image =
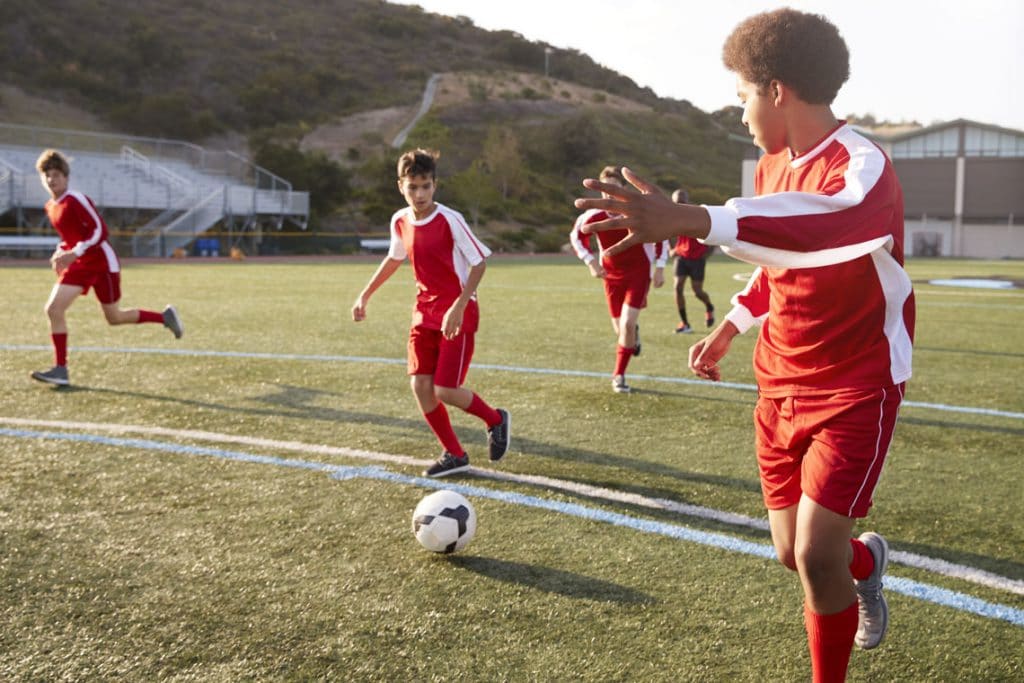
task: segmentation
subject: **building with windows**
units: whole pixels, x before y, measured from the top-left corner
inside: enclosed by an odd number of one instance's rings
[[[1024,132],[962,119],[928,126],[892,130],[878,129],[861,131],[880,145],[890,157],[903,188],[905,207],[905,250],[907,255],[983,258],[1024,258]],[[747,158],[743,165],[743,195],[753,195],[753,173],[757,158]]]

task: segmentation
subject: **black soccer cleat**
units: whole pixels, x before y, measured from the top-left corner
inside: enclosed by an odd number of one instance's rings
[[[500,408],[496,410],[501,416],[501,422],[488,428],[489,459],[494,462],[500,461],[508,451],[510,444],[510,415],[507,410]]]
[[[34,379],[38,381],[59,386],[65,386],[69,385],[69,375],[66,366],[55,366],[50,369],[45,371],[33,371],[30,376]]]
[[[460,457],[455,456],[448,451],[444,451],[441,457],[432,465],[424,471],[424,475],[430,477],[441,477],[470,469],[469,460],[467,453]]]

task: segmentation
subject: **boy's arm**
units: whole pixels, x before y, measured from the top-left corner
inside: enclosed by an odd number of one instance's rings
[[[570,244],[578,258],[587,266],[592,276],[596,278],[603,278],[605,275],[605,270],[600,262],[590,250],[590,235],[582,233],[582,228],[587,222],[592,214],[588,212],[579,216],[576,220],[570,233]]]
[[[451,339],[458,335],[461,329],[465,309],[469,302],[475,294],[486,269],[486,261],[481,261],[471,267],[468,273],[466,282],[459,297],[453,303],[445,314],[442,324],[442,332],[446,338]]]
[[[380,264],[368,283],[360,293],[355,302],[351,310],[353,320],[357,322],[364,320],[366,316],[366,308],[370,298],[374,292],[395,273],[403,261],[389,257],[385,257]]]

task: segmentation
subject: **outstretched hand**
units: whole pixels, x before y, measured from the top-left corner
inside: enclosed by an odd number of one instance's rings
[[[628,229],[628,236],[606,250],[605,254],[614,255],[639,243],[654,243],[677,236],[706,237],[710,228],[710,219],[703,208],[676,204],[655,185],[637,175],[627,168],[623,168],[623,176],[637,191],[592,179],[583,180],[584,187],[602,192],[603,198],[577,198],[574,205],[580,209],[601,209],[617,216],[583,226],[581,231],[586,234],[614,229]]]

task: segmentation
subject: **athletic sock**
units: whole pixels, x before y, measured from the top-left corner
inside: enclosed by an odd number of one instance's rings
[[[67,333],[53,333],[51,336],[55,354],[55,366],[66,366],[67,362]]]
[[[683,306],[678,308],[678,312],[680,317],[681,322],[688,325],[687,315],[685,306]]]
[[[162,313],[154,311],[139,309],[139,317],[136,323],[158,323],[163,324],[164,320]]]
[[[811,658],[814,683],[841,683],[845,681],[848,664],[858,625],[858,603],[856,599],[849,607],[838,613],[825,615],[815,614],[805,603],[804,611],[809,650]]]
[[[439,403],[435,409],[428,413],[424,413],[424,417],[441,444],[445,450],[454,455],[461,458],[465,453],[451,425],[448,413],[443,403]]]
[[[862,580],[870,577],[875,565],[874,558],[867,546],[862,542],[852,537],[850,540],[853,553],[853,558],[849,566],[851,574],[855,580]]]
[[[484,421],[487,426],[490,427],[499,424],[502,420],[500,413],[489,405],[474,392],[472,402],[464,411],[475,416]]]
[[[624,375],[630,359],[634,353],[634,349],[624,347],[618,344],[616,352],[616,361],[613,376],[618,375]]]

